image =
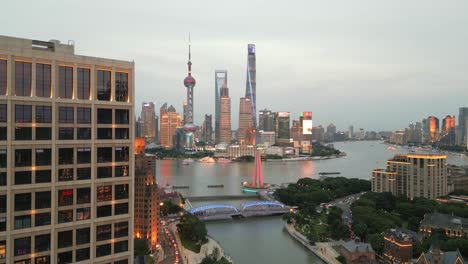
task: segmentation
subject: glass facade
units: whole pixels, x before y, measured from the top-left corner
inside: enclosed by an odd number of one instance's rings
[[[38,64],[40,63],[36,64],[36,96],[39,97],[50,97],[51,95],[51,65],[49,64]]]
[[[85,100],[89,100],[90,98],[90,70],[85,68],[78,68],[77,71],[77,98],[80,99]]]
[[[22,62],[16,61],[15,64],[15,95],[18,96],[31,96],[32,71],[32,64],[29,62]]]
[[[73,96],[73,67],[59,66],[59,96],[60,98],[71,99]]]
[[[97,73],[97,99],[99,100],[106,101],[110,101],[111,97],[111,72],[107,71],[98,70]]]

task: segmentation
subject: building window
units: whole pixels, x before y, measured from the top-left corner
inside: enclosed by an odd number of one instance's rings
[[[77,110],[77,123],[80,124],[90,124],[91,122],[91,108],[84,108],[78,107]]]
[[[77,171],[77,180],[87,180],[91,179],[91,168],[78,168]]]
[[[51,182],[51,170],[39,170],[35,171],[35,183],[46,183]]]
[[[112,224],[108,224],[106,225],[101,225],[96,227],[96,241],[101,241],[111,239]]]
[[[24,215],[22,216],[15,216],[15,229],[19,229],[30,228],[31,226],[31,215]]]
[[[59,140],[73,140],[74,138],[74,128],[70,128],[66,127],[68,128],[59,128]]]
[[[77,131],[77,138],[78,140],[82,140],[91,139],[91,128],[78,128]]]
[[[15,194],[15,212],[22,211],[31,210],[31,193],[25,193],[21,194]]]
[[[104,186],[98,186],[97,189],[97,202],[101,202],[108,201],[112,200],[112,186],[110,185],[106,185]]]
[[[1,232],[6,231],[6,217],[1,217],[0,220],[0,230]]]
[[[7,140],[7,127],[0,127],[0,140],[5,141],[3,140]]]
[[[97,73],[97,99],[100,100],[106,101],[110,101],[111,95],[111,72],[107,71],[98,70]]]
[[[36,214],[35,217],[35,226],[41,226],[50,225],[51,223],[51,214],[49,211],[48,213],[44,213]]]
[[[118,124],[129,124],[129,110],[121,109],[116,109],[115,112],[115,123]]]
[[[115,223],[114,226],[114,238],[123,237],[128,236],[128,222],[121,222],[119,223]]]
[[[77,151],[77,163],[80,164],[91,163],[91,148],[78,148]]]
[[[118,162],[129,161],[129,147],[116,147],[115,150],[115,161]]]
[[[121,184],[119,185],[115,185],[115,199],[117,200],[124,199],[128,199],[129,195],[129,185],[127,184]]]
[[[35,160],[36,166],[46,166],[51,165],[51,149],[36,149],[36,162]]]
[[[98,218],[103,217],[107,217],[112,215],[112,206],[110,205],[105,205],[103,206],[97,206],[97,216]]]
[[[15,130],[15,140],[32,140],[32,128],[30,127],[16,127]]]
[[[50,127],[36,127],[36,140],[51,140],[51,137],[52,131]]]
[[[16,150],[15,151],[15,167],[28,167],[32,165],[32,150],[30,149],[18,149]]]
[[[38,123],[51,123],[52,121],[52,110],[51,106],[38,106],[40,105],[36,106],[36,118],[35,122]]]
[[[73,263],[72,258],[73,253],[72,251],[68,251],[66,252],[58,253],[57,256],[57,263],[60,264],[66,264]]]
[[[72,107],[59,107],[59,123],[74,123],[74,108]]]
[[[74,162],[74,149],[72,148],[60,148],[59,151],[59,165],[73,164]]]
[[[49,64],[41,64],[37,63],[36,66],[36,96],[41,97],[50,97],[51,93],[51,65]]]
[[[112,128],[98,128],[97,131],[97,139],[112,139]]]
[[[16,123],[32,123],[32,106],[30,105],[15,105],[15,119]]]
[[[75,258],[77,262],[86,260],[90,258],[90,248],[82,248],[84,249],[79,249],[75,251]]]
[[[0,122],[7,122],[7,105],[5,104],[0,104]]]
[[[59,66],[59,97],[69,99],[73,98],[73,67]]]
[[[32,172],[30,171],[16,171],[15,174],[14,184],[16,185],[27,184],[31,184],[32,182]]]
[[[89,100],[90,98],[90,70],[85,68],[78,68],[77,71],[77,97],[78,99]]]
[[[111,166],[108,166],[104,167],[98,167],[97,170],[97,177],[98,179],[105,178],[111,178],[112,176],[112,168]]]
[[[0,172],[0,186],[6,186],[7,184],[7,176],[6,172]]]
[[[115,169],[115,177],[128,177],[129,175],[129,166],[127,165],[123,165],[125,166],[116,166]]]
[[[108,109],[100,108],[98,109],[97,110],[97,123],[100,124],[112,124],[112,109]]]
[[[15,62],[15,95],[18,96],[31,96],[32,70],[32,64],[29,62]]]
[[[80,208],[76,209],[76,221],[80,221],[90,219],[91,214],[91,210],[90,207],[85,207],[87,208]]]
[[[31,237],[26,237],[22,238],[19,238],[14,240],[14,256],[19,256],[32,253],[31,252]]]
[[[90,203],[91,201],[91,190],[88,186],[88,188],[78,188],[77,191],[77,204],[83,204]]]
[[[0,168],[6,168],[7,166],[7,150],[5,149],[0,149]]]
[[[116,204],[115,207],[115,215],[128,214],[128,203],[119,203],[121,204]]]
[[[51,206],[51,192],[49,191],[44,191],[42,192],[36,192],[35,195],[35,208],[38,209],[50,208]]]
[[[97,148],[97,162],[99,163],[112,162],[112,147],[100,147],[102,148]]]
[[[35,252],[49,251],[50,249],[51,240],[50,238],[50,234],[44,234],[46,235],[41,235],[35,236]]]
[[[116,128],[115,131],[115,138],[118,139],[129,139],[129,129],[127,128]]]
[[[58,172],[58,181],[72,181],[74,179],[73,168],[66,168],[64,169],[59,169]]]
[[[128,251],[128,241],[126,240],[122,241],[121,241],[114,243],[114,252],[115,254]]]
[[[96,246],[96,257],[99,257],[106,256],[111,254],[111,244],[106,244],[102,245]]]
[[[0,259],[5,259],[6,257],[6,242],[7,241],[3,240],[1,241],[0,242]]]
[[[115,90],[116,96],[116,101],[123,102],[127,102],[128,100],[128,74],[126,73],[116,72],[115,75],[115,86],[116,92]]]
[[[42,257],[37,257],[33,260],[35,260],[35,264],[48,264],[52,263],[50,261],[50,256],[40,256]],[[113,263],[115,264],[115,262]]]
[[[73,210],[63,210],[58,212],[58,223],[65,223],[72,222],[73,220]]]
[[[61,206],[68,206],[73,205],[73,189],[67,189],[63,190],[59,190],[58,193],[58,205]]]
[[[5,60],[0,60],[0,95],[6,95],[7,87],[7,61]]]
[[[6,195],[0,195],[0,213],[6,213],[7,209],[7,202]]]
[[[68,230],[66,231],[58,232],[58,239],[59,243],[58,244],[58,248],[62,248],[69,247],[73,245],[73,230]]]
[[[84,228],[80,229],[76,229],[76,245],[86,244],[90,242],[90,228]]]
[[[124,260],[115,261],[114,264],[128,264],[128,262],[129,264],[128,259],[124,259]]]

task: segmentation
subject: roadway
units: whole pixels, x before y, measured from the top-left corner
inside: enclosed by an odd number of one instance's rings
[[[162,227],[159,236],[161,245],[164,251],[164,259],[158,263],[163,264],[174,264],[183,263],[180,257],[180,251],[178,247],[177,243],[175,239],[174,229],[177,222],[168,222],[164,221],[164,225],[161,224]]]
[[[364,194],[366,192],[362,192],[360,193],[351,195],[340,198],[333,201],[329,203],[330,205],[335,206],[339,208],[343,211],[342,216],[343,223],[347,225],[350,229],[351,233],[351,238],[354,239],[354,234],[352,230],[351,231],[352,221],[352,211],[350,208],[351,204],[353,203],[360,198],[360,196]]]

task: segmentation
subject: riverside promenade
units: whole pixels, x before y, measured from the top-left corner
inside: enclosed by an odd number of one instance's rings
[[[311,251],[324,262],[330,264],[342,264],[335,258],[340,255],[335,251],[329,243],[318,243],[314,246],[311,245],[306,237],[297,231],[295,230],[294,226],[289,224],[284,224],[287,231],[293,238],[299,242],[304,246]]]

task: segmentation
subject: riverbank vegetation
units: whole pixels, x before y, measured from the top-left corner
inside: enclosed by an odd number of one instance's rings
[[[173,204],[171,200],[166,200],[162,202],[162,206],[160,206],[160,211],[163,216],[166,216],[172,214],[176,214],[184,210],[178,205],[174,204]]]
[[[318,142],[312,144],[312,151],[311,156],[314,157],[324,157],[328,156],[339,155],[341,152],[333,147],[329,145],[324,145]]]
[[[200,264],[232,264],[232,262],[231,262],[223,256],[222,258],[218,247],[215,247],[212,253],[205,257]]]
[[[359,200],[353,203],[351,207],[353,214],[353,223],[352,228],[355,234],[365,240],[369,241],[376,252],[381,253],[383,249],[383,234],[390,229],[399,227],[413,231],[418,232],[420,223],[426,213],[431,213],[435,212],[447,214],[451,214],[464,218],[468,218],[468,205],[457,203],[442,203],[424,198],[417,198],[410,200],[404,197],[396,197],[389,193],[371,193],[370,192],[361,196]],[[459,247],[463,255],[468,257],[468,238],[447,238],[440,235],[441,249],[453,250]],[[414,246],[414,257],[418,257],[423,251],[426,252],[431,245],[432,238],[426,238],[423,242]]]
[[[178,233],[182,244],[185,248],[199,254],[202,245],[208,242],[207,234],[207,230],[204,222],[200,220],[195,216],[191,214],[184,214],[181,218],[179,224],[177,224]]]
[[[158,159],[173,158],[196,158],[194,159],[210,156],[210,157],[214,156],[214,152],[212,151],[199,151],[192,153],[186,153],[182,151],[180,151],[176,149],[154,148],[150,149],[146,149],[146,153],[151,154],[155,154]]]

